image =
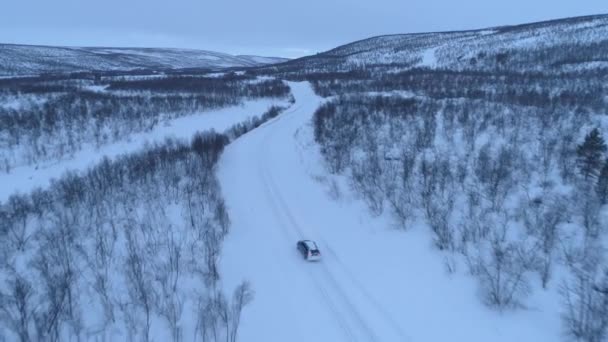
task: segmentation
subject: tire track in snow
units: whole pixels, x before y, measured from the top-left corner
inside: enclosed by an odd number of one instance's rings
[[[274,192],[272,187],[269,183],[265,160],[262,164],[258,159],[258,163],[257,168],[259,179],[262,180],[264,192],[273,212],[274,216],[287,243],[291,244],[295,241],[302,239],[302,231],[297,227],[295,232],[297,236],[293,236],[294,231],[287,228],[290,224],[286,224],[284,216],[285,212],[281,210],[280,205],[277,201],[278,198]],[[321,297],[322,302],[328,307],[346,339],[350,341],[362,341],[355,336],[352,326],[344,319],[345,314],[338,309],[338,306],[326,290],[313,275],[310,269],[306,268],[309,277],[313,282],[317,290]],[[284,118],[284,115],[288,113],[287,112],[268,123],[268,125],[272,125]],[[270,133],[266,132],[262,139],[263,145],[261,146],[266,146]],[[289,113],[290,114],[296,111],[299,107]],[[286,217],[287,221],[290,217]],[[271,129],[267,127],[266,129]]]
[[[330,306],[335,307],[334,301],[337,297],[342,304],[343,310],[333,310],[335,314],[339,311],[338,315],[343,314],[350,317],[351,323],[359,329],[366,337],[361,340],[366,341],[379,341],[378,337],[363,318],[359,310],[345,294],[344,291],[336,280],[327,269],[325,265],[317,265],[324,271],[321,278],[318,273],[313,273],[312,269],[306,268],[308,273],[316,284],[318,289],[324,294]],[[281,197],[271,184],[267,173],[264,177],[270,191],[277,200],[279,206],[289,222],[288,226],[295,230],[298,241],[305,238],[303,231],[294,219]],[[329,296],[327,292],[327,288],[332,288],[334,296]],[[347,328],[352,332],[353,328]],[[324,287],[321,283],[321,282],[325,283]]]
[[[359,310],[345,294],[339,283],[327,269],[325,265],[319,265],[325,270],[323,278],[313,274],[310,269],[306,269],[316,283],[318,288],[323,292],[326,299],[332,298],[337,299],[342,302],[342,307],[347,310],[341,310],[345,315],[349,316],[355,326],[366,336],[365,341],[379,341],[376,334],[363,318]],[[291,227],[298,236],[299,240],[305,238],[304,231],[295,219],[284,199],[280,193],[268,169],[270,164],[267,159],[268,153],[264,153],[266,159],[262,161],[260,167],[264,184],[268,191],[272,196],[271,200],[277,200],[273,206],[278,204],[280,211],[285,217],[289,221],[287,226]],[[273,132],[270,132],[264,136],[264,146],[268,146],[268,140]],[[334,297],[327,294],[327,288],[333,288]],[[319,278],[324,279],[326,287],[319,285]],[[335,306],[334,301],[330,299],[328,303],[333,307]],[[283,120],[289,120],[290,116],[283,116]]]
[[[333,316],[346,338],[351,341],[359,341],[353,333],[353,328],[344,320],[343,313],[338,310],[337,306],[327,292],[316,279],[308,268],[307,271],[309,278],[313,280],[315,286],[319,292],[322,298],[321,299],[330,310]],[[258,172],[263,183],[264,187],[264,191],[268,202],[271,206],[275,218],[285,239],[288,243],[292,243],[297,240],[300,236],[294,238],[291,232],[286,228],[289,224],[285,224],[282,213],[275,200],[276,198],[274,195],[265,175],[261,168],[259,168]]]
[[[391,329],[398,335],[401,341],[408,341],[412,339],[403,330],[397,320],[367,289],[335,252],[330,246],[325,239],[321,238],[319,241],[323,244],[324,250],[329,252],[333,257],[333,259],[338,265],[337,269],[341,270],[345,276],[349,279],[361,295],[363,295],[365,298],[384,319],[389,324]],[[303,166],[306,166],[304,154],[306,153],[307,146],[301,141],[299,136],[302,132],[302,126],[296,129],[294,136],[294,140],[299,159]],[[307,171],[312,178],[312,172],[307,170]]]
[[[402,341],[409,341],[411,339],[403,330],[392,314],[385,309],[380,302],[373,297],[373,296],[341,260],[325,240],[322,240],[325,249],[333,256],[335,261],[339,264],[339,268],[357,289],[382,316],[384,319],[399,336]]]
[[[325,240],[320,241],[325,245],[324,249],[328,251],[337,265],[336,269],[340,270],[345,277],[349,279],[350,283],[374,309],[381,317],[383,322],[398,336],[400,341],[407,341],[412,339],[405,334],[398,322],[391,313],[386,310],[373,296],[349,269],[333,250]],[[334,288],[336,294],[338,294],[354,320],[358,323],[361,328],[372,342],[378,340],[377,336],[367,323],[363,318],[360,312],[346,295],[345,292],[326,264],[320,265],[328,285]],[[277,199],[282,214],[286,216],[290,223],[290,225],[297,233],[300,239],[307,238],[303,230],[284,199],[269,170],[268,153],[265,153],[266,160],[262,164],[262,178],[271,194]],[[285,120],[294,119],[289,117],[301,107],[299,107],[295,110],[285,114],[281,119]],[[302,154],[302,146],[296,146],[296,151],[301,162],[303,158]],[[271,133],[271,131],[264,136],[264,146],[269,146],[268,143]],[[301,127],[296,129],[294,136],[294,143],[299,143],[296,136]]]
[[[281,232],[286,242],[290,244],[302,237],[302,232],[298,231],[297,236],[293,236],[293,230],[288,229],[289,224],[285,222],[284,214],[278,206],[276,200],[277,198],[268,182],[265,170],[260,162],[260,159],[256,159],[258,175],[258,179],[262,180],[263,189],[267,202],[270,206],[274,217],[280,227]],[[311,279],[321,298],[322,303],[328,307],[338,326],[347,340],[356,342],[361,340],[355,336],[354,329],[345,319],[346,313],[342,312],[333,298],[312,273],[310,269],[306,268],[308,279]],[[272,126],[285,119],[285,117],[299,110],[301,106],[294,105],[291,109],[285,112],[281,115],[263,124],[258,128],[246,134],[263,134],[262,139],[263,143],[261,147],[265,146],[271,132]]]

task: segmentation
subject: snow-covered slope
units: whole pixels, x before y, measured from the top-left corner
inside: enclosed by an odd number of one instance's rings
[[[144,69],[171,69],[190,68],[219,69],[233,67],[249,67],[282,62],[286,60],[282,58],[250,56],[235,56],[223,53],[199,50],[185,49],[153,48],[117,48],[95,47],[62,47],[0,44],[0,76],[11,76],[47,73],[86,71],[96,70],[101,71]]]
[[[432,247],[431,238],[424,227],[413,228],[407,235],[393,229],[387,217],[371,217],[361,202],[354,200],[343,179],[337,177],[332,197],[326,190],[330,177],[324,169],[317,145],[313,141],[311,119],[314,111],[322,101],[305,82],[291,85],[296,101],[293,109],[239,139],[227,147],[220,161],[219,175],[232,223],[232,231],[225,242],[222,260],[222,274],[226,288],[231,289],[243,278],[250,280],[256,292],[256,299],[246,310],[239,333],[242,341],[523,341],[555,341],[559,339],[558,316],[550,301],[532,311],[503,316],[483,306],[477,299],[474,280],[464,275],[446,274],[440,255]],[[296,249],[296,241],[304,238],[317,240],[324,260],[316,264],[303,261]]]
[[[607,43],[608,29],[608,15],[591,16],[571,18],[513,26],[498,27],[467,31],[385,35],[353,42],[316,55],[293,60],[278,66],[278,70],[324,70],[337,71],[375,67],[382,65],[395,65],[408,68],[419,67],[458,69],[494,69],[498,68],[515,70],[553,68],[569,65],[608,61]]]

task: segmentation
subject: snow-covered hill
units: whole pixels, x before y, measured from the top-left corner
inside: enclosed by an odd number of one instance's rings
[[[187,49],[153,48],[118,48],[96,47],[64,47],[0,44],[0,76],[13,76],[46,73],[89,71],[93,70],[102,71],[145,69],[178,69],[182,68],[217,69],[236,67],[250,67],[287,61],[283,58],[251,56],[236,56],[223,53],[199,50]]]
[[[484,69],[539,70],[547,68],[560,69],[558,68],[588,67],[589,63],[602,64],[604,68],[608,67],[608,14],[564,19],[514,26],[507,26],[464,31],[386,35],[366,39],[341,46],[323,53],[290,61],[279,66],[277,70],[309,70],[340,71],[356,69],[367,69],[384,65],[406,68],[420,67],[450,69]]]

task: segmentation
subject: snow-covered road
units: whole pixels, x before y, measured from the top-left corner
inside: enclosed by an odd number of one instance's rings
[[[225,242],[221,265],[224,285],[229,292],[243,279],[250,280],[256,292],[254,302],[245,309],[240,335],[242,341],[518,341],[556,340],[553,318],[544,317],[542,312],[531,312],[505,317],[483,307],[476,296],[473,280],[465,276],[447,275],[438,252],[433,250],[424,229],[413,229],[405,233],[391,229],[387,218],[371,218],[361,203],[345,194],[339,201],[329,196],[319,153],[312,139],[311,117],[321,101],[307,83],[290,83],[297,103],[284,114],[242,137],[227,147],[220,162],[219,175],[232,223],[232,230]],[[305,262],[296,250],[296,241],[304,238],[317,240],[323,257],[322,261],[314,263]],[[342,193],[349,191],[342,184]]]

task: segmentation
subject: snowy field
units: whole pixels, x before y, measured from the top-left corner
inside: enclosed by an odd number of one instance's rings
[[[231,232],[225,240],[221,263],[221,272],[226,290],[231,290],[243,279],[250,280],[256,293],[254,301],[245,310],[239,335],[242,341],[541,341],[560,341],[558,297],[534,298],[535,307],[501,313],[486,308],[479,299],[475,280],[464,273],[465,266],[451,275],[446,272],[441,253],[432,246],[432,239],[426,227],[419,225],[406,232],[395,230],[389,217],[372,217],[362,202],[354,198],[343,178],[327,175],[312,135],[311,118],[322,99],[316,96],[308,83],[290,83],[296,102],[292,109],[239,139],[227,147],[220,161],[218,174],[232,223]],[[317,240],[322,254],[322,261],[314,263],[305,262],[296,250],[296,242],[303,238]]]
[[[247,101],[241,105],[182,117],[155,126],[151,131],[135,134],[122,141],[102,146],[97,149],[93,146],[85,147],[70,158],[50,163],[15,168],[8,174],[0,172],[0,202],[4,201],[12,194],[16,192],[26,193],[37,187],[46,187],[52,179],[60,178],[66,171],[82,170],[93,165],[105,157],[113,158],[119,155],[138,151],[146,145],[156,142],[162,142],[166,137],[180,138],[189,140],[198,131],[214,130],[220,133],[235,124],[256,116],[260,116],[273,105],[288,106],[287,100],[260,99],[260,100]]]

